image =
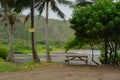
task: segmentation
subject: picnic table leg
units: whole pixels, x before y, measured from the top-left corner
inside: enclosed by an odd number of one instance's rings
[[[65,61],[65,64],[69,64],[69,60],[67,58]]]
[[[88,61],[84,61],[86,62],[86,65],[88,65]]]
[[[88,65],[88,59],[84,62],[86,62],[86,65]]]
[[[69,57],[66,57],[65,64],[69,64]]]

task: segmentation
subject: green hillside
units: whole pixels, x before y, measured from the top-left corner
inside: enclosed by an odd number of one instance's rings
[[[66,42],[68,40],[72,37],[74,32],[73,31],[70,27],[70,25],[68,21],[65,22],[63,21],[51,19],[49,21],[49,37],[50,45],[59,46],[61,46],[62,47]],[[30,35],[29,31],[30,25],[30,20],[26,23],[25,27],[24,27],[18,23],[17,25],[16,23],[15,33],[14,40],[15,38],[14,42],[15,46],[14,44],[15,50],[17,50],[17,47],[24,47],[24,45],[26,46],[27,44],[29,49],[30,47]],[[40,17],[40,18],[37,16],[35,16],[35,36],[37,44],[38,45],[44,45],[45,43],[45,33],[44,35],[45,29],[45,19],[44,17]],[[5,28],[3,27],[3,23],[0,23],[0,44],[4,46],[4,45],[7,46],[8,46],[8,35],[7,28]],[[24,21],[24,16],[23,17],[22,15],[21,20]]]

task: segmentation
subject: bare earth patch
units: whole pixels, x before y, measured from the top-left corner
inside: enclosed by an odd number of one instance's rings
[[[33,71],[29,71],[25,72],[26,71],[14,72],[10,72],[0,73],[0,80],[120,80],[120,66],[118,67],[108,66],[110,67],[106,66],[73,66],[60,64],[56,64],[54,65],[53,65],[41,67]]]

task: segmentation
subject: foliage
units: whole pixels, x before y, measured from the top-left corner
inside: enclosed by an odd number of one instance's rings
[[[65,49],[65,53],[71,48],[78,49],[82,47],[84,43],[81,42],[74,38],[71,39],[66,43],[64,47]]]
[[[0,0],[1,6],[2,7],[6,5],[6,3],[8,7],[11,8],[14,6],[15,2],[15,0]]]
[[[20,42],[16,41],[14,44],[14,53],[24,54],[25,49],[26,50],[30,50],[31,52],[31,45],[29,44],[27,44],[21,41],[22,42],[18,41]]]
[[[64,13],[60,10],[57,4],[58,4],[62,5],[60,4],[65,5],[71,6],[72,2],[67,0],[48,0],[50,1],[46,0],[45,0],[41,1],[41,2],[37,8],[38,9],[40,16],[41,14],[44,10],[46,6],[47,2],[49,6],[50,5],[51,10],[56,13],[57,13],[57,14],[60,18],[64,19],[65,17]]]
[[[68,39],[72,36],[73,36],[73,30],[68,27],[70,25],[68,21],[64,22],[63,21],[50,19],[49,22],[50,22],[49,25],[49,37],[50,45],[59,47],[63,47],[63,46]],[[24,43],[19,45],[15,43],[14,45],[15,49],[14,48],[15,52],[17,51],[20,52],[22,51],[20,50],[25,51],[23,50],[27,51],[29,50],[29,52],[32,52],[28,49],[26,49],[26,47],[28,48],[32,47],[30,45],[31,41],[30,43],[30,34],[28,30],[29,30],[30,22],[31,21],[28,21],[25,26],[26,27],[21,27],[24,26],[18,23],[14,26],[18,26],[15,29],[14,41],[16,42],[17,41],[19,42],[24,41],[22,42]],[[38,18],[40,16],[35,16],[35,24],[36,30],[35,35],[36,35],[35,37],[37,42],[41,42],[37,44],[39,45],[43,44],[44,46],[45,38],[45,33],[44,35],[45,29],[45,18],[44,18],[41,16],[39,21]],[[5,22],[0,22],[0,27],[1,25],[0,32],[0,43],[3,45],[9,46],[7,45],[8,43],[8,33],[5,29],[4,27],[3,29],[4,23]],[[15,0],[17,1],[15,2],[19,4],[16,4],[16,9],[17,7],[17,6],[21,7],[23,6],[19,6],[19,5],[23,5],[23,1],[19,0]],[[26,16],[23,15],[16,15],[22,20],[20,21],[24,21],[24,17]],[[28,0],[27,3],[29,3]],[[20,12],[20,10],[17,11]],[[26,3],[25,5],[27,5]],[[22,8],[20,8],[18,8],[20,9]],[[23,9],[25,9],[24,7]],[[28,6],[29,8],[29,5]]]
[[[22,12],[22,10],[30,8],[31,4],[29,3],[32,1],[28,0],[23,0],[25,1],[21,0],[15,0],[15,2],[14,11],[18,13]],[[34,8],[35,6],[35,9],[37,5],[38,7],[38,3],[39,5],[41,1],[39,0],[34,0],[35,4]]]
[[[105,57],[104,54],[104,49],[102,47],[100,54],[99,59],[102,64],[104,64]]]
[[[5,61],[1,58],[0,57],[0,62],[4,62]]]
[[[90,0],[75,0],[75,5],[80,6],[78,5],[85,6],[88,4],[92,4],[93,2],[93,0],[88,1]]]
[[[110,54],[112,55],[108,57],[109,64],[116,64],[114,63],[120,64],[120,53],[118,51],[117,53],[117,57],[114,57],[116,55],[113,53]],[[100,54],[99,59],[102,64],[106,64],[105,63],[104,59],[105,61],[104,49],[101,49],[101,53]],[[116,62],[114,62],[114,59],[116,58]]]
[[[76,29],[75,36],[76,34],[77,38],[81,39],[79,38],[91,38],[89,39],[93,38],[97,39],[98,38],[104,39],[104,38],[106,35],[108,36],[114,35],[112,34],[113,32],[115,33],[113,34],[118,33],[113,31],[117,30],[113,28],[115,28],[119,29],[119,20],[120,22],[119,17],[119,13],[116,8],[113,2],[111,2],[108,0],[104,1],[106,2],[102,1],[99,1],[99,2],[95,4],[90,6],[90,5],[85,8],[80,6],[75,8],[72,19],[71,18],[70,23],[73,25],[71,26],[75,31]],[[117,19],[117,23],[116,21]],[[107,34],[105,35],[103,34]],[[110,7],[107,7],[108,6]]]
[[[83,43],[92,44],[99,43],[103,43],[104,49],[105,53],[104,51],[105,60],[104,58],[105,64],[109,64],[109,59],[110,54],[114,54],[114,58],[117,58],[117,49],[120,39],[119,34],[120,36],[120,12],[119,7],[120,1],[116,2],[114,2],[111,0],[97,0],[94,4],[90,5],[88,5],[85,7],[78,6],[74,8],[74,12],[72,16],[72,19],[70,19],[71,27],[71,28],[75,30],[75,39],[78,39],[76,40]],[[114,63],[116,62],[117,65],[117,60],[113,59],[115,60]],[[110,49],[110,53],[109,51]]]
[[[49,26],[50,24],[49,29],[49,37],[50,45],[57,48],[55,49],[54,47],[53,52],[54,51],[59,48],[61,49],[63,47],[67,40],[69,40],[72,36],[73,38],[73,30],[70,28],[69,27],[70,25],[68,21],[64,22],[59,20],[50,19],[49,22],[50,20]],[[29,30],[30,22],[28,21],[25,26],[26,27],[22,27],[22,25],[20,24],[15,25],[18,26],[15,29],[14,42],[15,40],[14,45],[14,51],[17,52],[27,53],[31,53],[31,49],[30,34],[28,30]],[[45,49],[46,49],[45,47],[42,51],[42,48],[45,44],[45,36],[44,32],[45,28],[44,29],[45,25],[45,18],[41,16],[40,20],[38,20],[38,16],[35,16],[35,20],[36,32],[35,31],[36,36],[35,36],[37,44],[38,51],[39,53],[43,53],[44,52],[45,54]],[[0,27],[1,25],[0,32],[0,45],[5,46],[7,49],[8,47],[8,33],[4,27],[2,27],[3,25],[1,21],[0,23]],[[19,16],[22,21],[24,20],[24,16],[23,15],[19,15]]]
[[[6,59],[6,58],[8,54],[8,50],[5,48],[0,47],[0,58],[5,59]]]

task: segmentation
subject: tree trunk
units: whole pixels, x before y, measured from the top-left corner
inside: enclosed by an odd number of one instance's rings
[[[107,38],[105,38],[104,43],[104,49],[105,53],[104,51],[105,59],[104,60],[105,64],[108,64],[108,57],[107,53],[108,55],[107,46]]]
[[[114,58],[114,65],[118,65],[118,59],[117,48],[117,43],[115,41],[115,47]]]
[[[46,6],[46,26],[45,31],[46,43],[46,56],[47,62],[51,62],[51,59],[49,51],[49,45],[48,32],[48,20],[49,8],[49,3],[47,1]]]
[[[110,42],[109,40],[108,45],[110,49],[109,56],[109,64],[113,63],[112,62],[112,54],[114,50],[113,48],[113,44],[111,40]]]
[[[34,32],[31,32],[31,38],[32,50],[33,58],[34,62],[40,62],[39,56],[37,54],[36,45],[34,37],[35,37],[34,34]],[[31,3],[31,28],[34,29],[34,0],[32,0]]]
[[[10,61],[13,62],[14,60],[14,55],[13,51],[14,53],[13,48],[13,28],[14,27],[10,26],[7,12],[8,8],[6,1],[1,2],[3,3],[4,12],[5,14],[5,18],[7,23],[9,36],[9,40],[10,50],[8,55],[6,59],[6,61]]]
[[[13,37],[14,33],[14,29],[13,26],[8,26],[9,38],[10,50],[7,58],[6,61],[14,62],[14,54],[13,45],[13,41],[14,35]]]
[[[99,65],[99,63],[97,63],[94,59],[94,54],[92,45],[90,43],[90,45],[92,52],[92,61],[97,65]]]

